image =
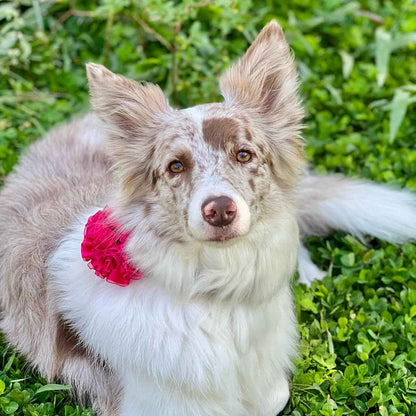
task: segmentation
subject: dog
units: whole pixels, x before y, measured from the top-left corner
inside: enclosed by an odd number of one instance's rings
[[[293,58],[280,26],[274,21],[267,24],[241,59],[220,78],[220,88],[224,101],[180,110],[173,109],[158,86],[133,82],[96,64],[86,65],[93,112],[54,130],[31,146],[7,179],[0,196],[0,282],[1,328],[7,339],[48,381],[58,378],[72,385],[80,400],[86,397],[97,414],[108,416],[276,416],[288,403],[290,378],[299,340],[290,286],[299,261],[300,282],[307,283],[324,275],[312,262],[302,242],[307,235],[323,235],[335,230],[344,230],[360,237],[368,233],[397,243],[416,237],[415,197],[410,193],[336,176],[316,176],[305,170],[301,134],[303,112],[298,93],[298,81]]]

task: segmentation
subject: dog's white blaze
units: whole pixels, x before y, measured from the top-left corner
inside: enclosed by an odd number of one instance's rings
[[[188,212],[188,225],[191,235],[198,240],[209,240],[215,237],[215,228],[204,221],[201,209],[203,202],[210,198],[224,196],[231,198],[237,204],[237,214],[232,224],[227,227],[228,235],[239,236],[245,235],[250,230],[251,220],[251,216],[250,209],[243,197],[234,189],[231,184],[224,179],[219,177],[215,165],[209,166],[210,161],[207,161],[206,171],[202,176],[195,190],[190,202]],[[200,105],[183,110],[193,121],[199,134],[202,139],[202,123],[206,115],[206,105]]]
[[[181,110],[185,113],[194,121],[196,125],[200,126],[200,130],[202,133],[202,122],[205,116],[205,111],[206,105],[202,104],[203,105],[199,105],[192,107],[191,107]]]

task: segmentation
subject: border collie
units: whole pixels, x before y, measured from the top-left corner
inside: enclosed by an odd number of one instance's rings
[[[298,332],[290,285],[299,260],[300,280],[306,283],[325,274],[312,263],[300,240],[306,235],[323,235],[335,229],[361,236],[368,233],[397,243],[416,237],[416,212],[414,195],[361,181],[352,181],[338,176],[314,176],[304,169],[303,142],[300,137],[303,110],[297,93],[298,81],[293,58],[280,26],[274,20],[265,27],[243,57],[222,76],[219,82],[224,101],[180,110],[172,108],[158,85],[134,82],[93,63],[87,66],[93,112],[52,131],[43,139],[31,145],[0,192],[0,274],[1,328],[7,339],[48,380],[58,378],[73,385],[78,394],[89,398],[97,414],[108,416],[275,416],[287,405],[293,358],[297,355]]]

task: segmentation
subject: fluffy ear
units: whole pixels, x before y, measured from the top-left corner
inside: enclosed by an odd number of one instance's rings
[[[300,122],[303,117],[303,110],[298,95],[298,80],[293,58],[281,28],[276,21],[272,21],[266,25],[241,59],[224,74],[220,80],[221,91],[227,105],[245,110],[260,127],[267,137],[270,144],[274,149],[280,167],[276,167],[283,176],[296,180],[297,172],[303,158],[303,143],[299,137],[302,126]]]
[[[87,64],[87,73],[90,91],[92,109],[103,122],[103,126],[107,134],[107,149],[119,177],[122,188],[122,198],[127,201],[150,192],[154,183],[154,172],[152,168],[152,156],[154,152],[156,135],[168,113],[173,111],[162,91],[158,86],[151,84],[141,84],[117,75],[100,65],[92,64]]]
[[[297,94],[298,84],[296,71],[292,55],[283,34],[282,28],[273,20],[265,26],[242,58],[224,74],[220,81],[220,86],[223,97],[228,104],[249,108],[264,116],[273,117],[277,111],[281,111],[286,107],[291,107],[291,118],[297,121],[302,118],[303,113],[299,104]]]
[[[86,65],[88,81],[90,90],[91,104],[93,111],[106,123],[110,123],[115,127],[130,133],[139,133],[155,124],[160,116],[165,113],[170,109],[168,102],[162,91],[157,85],[145,83],[138,83],[113,73],[101,65],[90,63]]]

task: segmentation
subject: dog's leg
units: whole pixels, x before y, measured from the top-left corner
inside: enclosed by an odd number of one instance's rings
[[[169,394],[167,390],[151,381],[143,378],[139,381],[134,379],[134,377],[127,377],[124,389],[124,395],[122,403],[120,416],[148,416],[152,415],[165,416],[191,416],[192,413],[185,410],[185,402],[182,406],[178,406],[173,396],[168,399]]]
[[[290,395],[289,383],[284,376],[279,381],[275,387],[269,398],[267,402],[270,403],[270,409],[268,410],[263,408],[258,411],[257,416],[274,416],[280,413],[285,407],[288,402]]]
[[[162,415],[160,400],[155,388],[152,388],[151,384],[143,380],[138,390],[136,387],[136,383],[127,381],[124,387],[124,394],[121,406],[120,416],[135,416],[158,415]],[[172,414],[174,414],[174,405],[172,402]]]
[[[124,394],[121,409],[120,416],[233,416],[253,416],[253,413],[247,413],[238,399],[225,397],[221,400],[213,393],[207,391],[205,395],[193,390],[189,385],[185,388],[176,386],[176,382],[166,384],[161,381],[152,380],[143,375],[139,376],[136,374],[125,377],[124,388]]]
[[[263,391],[263,394],[256,403],[246,404],[246,411],[244,412],[244,416],[276,416],[283,410],[288,402],[290,395],[289,383],[286,377],[281,375],[273,385],[272,388],[267,388],[267,391]],[[238,413],[239,416],[242,413]]]
[[[66,360],[62,369],[62,377],[64,382],[71,383],[75,388],[74,394],[82,405],[86,405],[89,403],[83,400],[85,398],[90,401],[95,415],[102,416],[115,416],[119,415],[119,410],[122,393],[120,381],[102,364],[93,362],[92,359],[75,357]]]
[[[298,260],[299,283],[303,283],[309,286],[313,280],[321,280],[328,274],[324,271],[319,269],[313,262],[310,257],[309,252],[305,246],[301,243],[299,251]]]

